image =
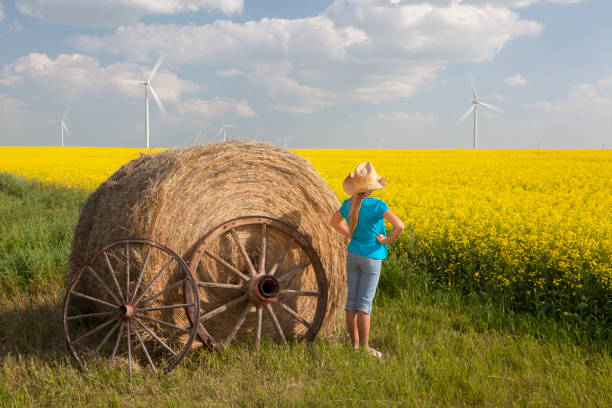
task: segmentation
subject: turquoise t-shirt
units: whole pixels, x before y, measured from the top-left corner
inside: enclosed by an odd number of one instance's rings
[[[387,259],[387,245],[379,243],[376,238],[377,235],[382,234],[386,236],[386,232],[383,215],[389,208],[384,201],[371,197],[367,197],[362,202],[359,212],[358,222],[348,247],[349,252],[362,256],[377,259]],[[349,214],[351,206],[351,198],[344,201],[339,211],[349,224]]]

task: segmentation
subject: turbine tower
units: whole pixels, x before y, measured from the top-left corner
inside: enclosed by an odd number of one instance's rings
[[[150,75],[147,80],[143,81],[135,80],[121,80],[121,82],[138,83],[136,84],[144,85],[145,105],[145,131],[146,149],[150,148],[149,121],[149,105],[148,94],[150,90],[150,92],[158,106],[163,115],[167,113],[162,103],[154,89],[151,84],[151,81],[161,65],[165,59],[165,55],[161,55],[157,61]]]
[[[70,110],[71,109],[67,109],[64,114],[61,120],[57,121],[50,121],[47,123],[52,123],[59,124],[60,126],[60,130],[61,136],[60,143],[61,147],[64,147],[64,132],[65,130],[67,134],[71,136],[71,133],[67,125],[66,118]]]
[[[217,136],[223,133],[223,141],[226,141],[226,129],[229,128],[233,128],[238,126],[226,123],[224,120],[220,120],[221,126],[218,132],[217,131]]]
[[[459,123],[463,122],[472,111],[474,112],[473,138],[473,148],[477,150],[477,117],[478,105],[481,105],[485,107],[493,110],[497,112],[502,112],[502,110],[498,108],[486,103],[479,100],[477,94],[474,82],[472,77],[470,75],[470,81],[473,93],[473,100],[472,105],[464,115],[459,119]]]

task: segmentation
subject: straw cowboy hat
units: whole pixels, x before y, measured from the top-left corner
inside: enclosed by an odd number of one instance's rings
[[[345,192],[351,196],[355,194],[384,188],[386,185],[385,179],[377,174],[370,160],[365,162],[361,163],[356,167],[355,171],[351,172],[345,179],[342,186]]]

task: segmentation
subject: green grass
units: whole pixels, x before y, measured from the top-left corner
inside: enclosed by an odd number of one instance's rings
[[[62,337],[60,305],[62,300],[72,231],[86,193],[24,182],[10,176],[0,175],[0,236],[2,289],[0,295],[0,406],[15,407],[47,406],[195,406],[334,406],[374,407],[397,406],[560,406],[603,407],[612,406],[612,345],[608,339],[590,335],[570,321],[514,312],[509,305],[480,297],[469,297],[431,284],[431,277],[405,260],[389,260],[385,262],[372,316],[372,345],[387,354],[382,361],[351,349],[339,315],[336,332],[309,344],[282,346],[266,343],[258,350],[240,344],[218,353],[200,349],[192,350],[178,367],[165,377],[157,378],[146,372],[137,372],[131,384],[123,370],[100,368],[81,371],[68,359]]]
[[[67,275],[67,257],[72,239],[73,231],[79,211],[87,196],[86,192],[78,190],[59,188],[51,185],[21,180],[5,173],[0,173],[0,289],[5,293],[11,293],[35,291],[50,285]]]

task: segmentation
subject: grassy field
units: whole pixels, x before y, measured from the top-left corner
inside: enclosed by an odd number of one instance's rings
[[[340,320],[336,332],[311,344],[282,346],[264,343],[260,350],[235,345],[220,353],[193,349],[179,367],[161,379],[144,372],[137,373],[130,385],[124,371],[98,368],[80,372],[67,356],[62,339],[59,304],[62,299],[67,269],[66,259],[79,210],[86,196],[85,192],[22,181],[8,175],[0,175],[0,378],[0,406],[15,407],[48,406],[323,406],[560,406],[604,407],[612,405],[612,345],[609,339],[589,336],[584,327],[567,320],[519,313],[503,300],[495,302],[432,284],[428,271],[405,258],[386,261],[373,311],[372,344],[387,354],[383,361],[352,351]]]

